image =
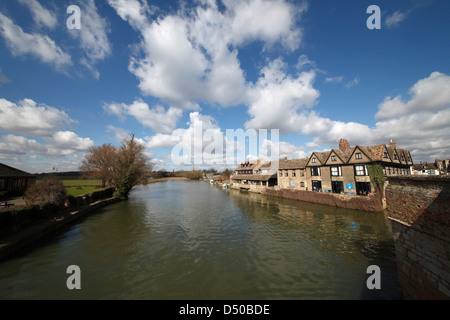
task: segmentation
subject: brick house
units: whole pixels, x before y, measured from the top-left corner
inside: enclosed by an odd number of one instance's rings
[[[391,141],[388,147],[384,144],[369,146],[359,146],[351,147],[346,139],[341,139],[339,145],[339,149],[333,149],[329,151],[321,152],[313,152],[310,157],[306,159],[286,160],[280,160],[278,176],[278,185],[280,188],[338,193],[343,193],[364,195],[375,192],[368,174],[367,168],[367,164],[378,163],[382,165],[385,176],[398,175],[408,175],[413,164],[410,152],[407,150],[397,148],[395,141]]]
[[[308,157],[303,159],[291,159],[293,160],[284,159],[280,160],[279,163],[277,183],[280,188],[302,190],[308,190],[308,184],[306,174],[306,164],[308,161]]]

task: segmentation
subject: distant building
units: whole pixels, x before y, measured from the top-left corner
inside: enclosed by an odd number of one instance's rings
[[[435,162],[437,169],[441,175],[449,175],[450,173],[450,159],[436,159]]]
[[[435,163],[425,163],[427,162],[423,163],[415,164],[414,165],[412,169],[412,174],[415,175],[439,175],[440,173],[438,168]]]
[[[33,175],[28,173],[11,167],[0,163],[0,197],[13,196],[22,195],[26,190],[30,186],[36,182],[36,177]]]
[[[240,189],[245,189],[255,191],[257,191],[267,187],[272,187],[277,184],[276,169],[272,169],[272,163],[259,160],[254,161],[248,161],[241,163],[239,167],[235,169],[234,174],[231,178],[232,183],[232,187]]]

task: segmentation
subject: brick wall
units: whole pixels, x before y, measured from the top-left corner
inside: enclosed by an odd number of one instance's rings
[[[354,196],[319,192],[283,189],[278,190],[274,189],[266,189],[261,193],[271,196],[275,196],[284,198],[297,200],[339,207],[343,208],[374,212],[379,212],[383,210],[383,206],[380,195],[376,194],[367,197],[361,196]]]
[[[392,231],[394,236],[399,274],[399,279],[406,298],[417,299],[450,299],[450,177],[436,176],[411,176],[407,177],[389,177],[389,183],[385,190],[387,213],[392,223]]]

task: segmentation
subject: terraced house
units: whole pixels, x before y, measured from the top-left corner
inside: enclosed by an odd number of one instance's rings
[[[409,151],[397,148],[395,141],[391,141],[388,147],[384,144],[369,146],[359,146],[351,147],[346,139],[340,139],[339,148],[324,152],[313,152],[309,158],[290,160],[280,160],[279,170],[277,175],[279,188],[284,188],[300,190],[367,195],[374,192],[374,187],[371,182],[367,169],[367,164],[378,163],[382,165],[385,176],[398,175],[406,175],[410,174],[410,168],[413,164],[412,158]]]

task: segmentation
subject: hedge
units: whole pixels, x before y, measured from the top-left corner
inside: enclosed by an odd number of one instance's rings
[[[56,217],[60,211],[60,207],[54,204],[50,203],[41,203],[37,204],[22,206],[12,207],[0,210],[0,232],[10,231],[14,231],[25,225],[41,220]]]

